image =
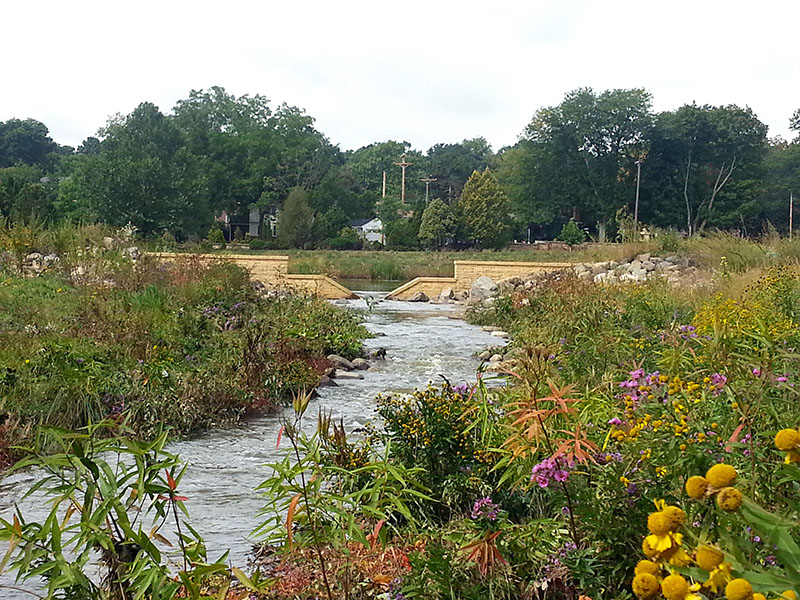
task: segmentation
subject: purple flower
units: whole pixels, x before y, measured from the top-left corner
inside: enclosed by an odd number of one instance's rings
[[[619,418],[615,417],[608,421],[608,424],[616,426],[618,426],[622,424],[622,422]]]
[[[548,487],[552,480],[561,483],[565,482],[569,477],[569,469],[571,466],[560,456],[555,458],[548,458],[535,465],[532,469],[531,482],[535,482],[542,488]]]
[[[474,520],[481,518],[485,518],[493,522],[498,517],[499,505],[493,502],[489,496],[476,500],[472,508],[471,517]]]

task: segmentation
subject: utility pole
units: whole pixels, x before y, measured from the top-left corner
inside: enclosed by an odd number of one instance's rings
[[[794,192],[790,191],[789,214],[789,239],[792,239],[793,233],[793,193]]]
[[[382,198],[385,198],[386,194],[386,171],[383,171],[382,184]]]
[[[392,163],[401,167],[402,171],[401,186],[401,203],[405,204],[405,182],[406,168],[413,164],[406,161],[406,154],[404,151],[400,158],[400,162]]]
[[[425,183],[426,186],[425,203],[427,207],[429,200],[429,189],[430,183],[437,181],[437,178],[432,178],[429,176],[425,178],[420,179],[420,181]]]
[[[637,160],[635,163],[637,167],[637,178],[636,191],[634,213],[634,232],[635,238],[638,242],[639,235],[638,230],[638,212],[639,204],[640,186],[641,164],[641,160]]]

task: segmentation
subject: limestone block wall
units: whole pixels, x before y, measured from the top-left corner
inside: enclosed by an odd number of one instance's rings
[[[454,278],[434,277],[418,277],[394,290],[389,294],[391,298],[399,300],[406,300],[418,292],[422,292],[430,298],[437,298],[442,291],[449,288],[456,292],[466,291],[470,290],[475,280],[482,276],[486,276],[496,281],[511,277],[527,275],[533,273],[556,270],[571,267],[571,263],[494,261],[454,261]]]
[[[497,261],[454,261],[454,268],[455,277],[461,289],[469,289],[474,281],[482,276],[486,276],[496,281],[510,277],[521,276],[539,272],[556,270],[571,267],[571,263],[564,263]]]
[[[324,275],[302,275],[288,274],[288,256],[272,255],[216,254],[192,254],[162,253],[148,254],[162,260],[174,260],[181,257],[189,257],[203,261],[230,261],[248,270],[252,278],[265,284],[286,288],[328,299],[344,299],[356,297],[351,291]]]
[[[410,298],[418,292],[422,292],[431,299],[440,296],[441,292],[448,288],[458,291],[456,278],[434,277],[418,277],[395,289],[388,295],[395,300],[406,300]]]

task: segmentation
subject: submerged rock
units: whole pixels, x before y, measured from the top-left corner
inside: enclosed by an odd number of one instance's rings
[[[408,301],[411,302],[428,302],[429,300],[428,296],[424,293],[424,292],[420,291],[414,294],[410,297]]]

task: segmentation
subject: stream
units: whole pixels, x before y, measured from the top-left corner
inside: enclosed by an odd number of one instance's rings
[[[336,302],[349,308],[365,311],[365,326],[377,336],[364,341],[367,351],[386,348],[387,360],[369,360],[374,367],[369,371],[362,371],[363,380],[340,380],[339,387],[327,387],[319,389],[319,397],[311,401],[305,421],[310,427],[315,426],[318,409],[330,410],[335,420],[343,419],[346,430],[350,432],[375,418],[375,396],[382,392],[408,392],[432,382],[440,383],[444,374],[453,385],[474,381],[478,361],[474,353],[505,342],[460,319],[464,307],[384,300],[385,292],[358,292],[359,300]],[[189,465],[180,487],[180,493],[189,497],[186,504],[191,516],[191,524],[203,537],[207,545],[209,559],[216,559],[225,549],[230,549],[229,564],[245,567],[253,539],[250,534],[259,521],[258,514],[265,501],[254,488],[271,474],[265,464],[283,459],[289,446],[285,442],[276,450],[276,443],[282,415],[278,414],[251,419],[238,426],[213,430],[196,437],[170,443],[169,450],[179,454]],[[21,473],[0,481],[0,516],[10,518],[14,505],[34,481],[32,473]],[[22,507],[26,515],[36,518],[47,513],[41,501],[27,500]],[[21,598],[30,596],[0,588],[0,598]],[[10,582],[8,575],[0,576],[0,584]]]

